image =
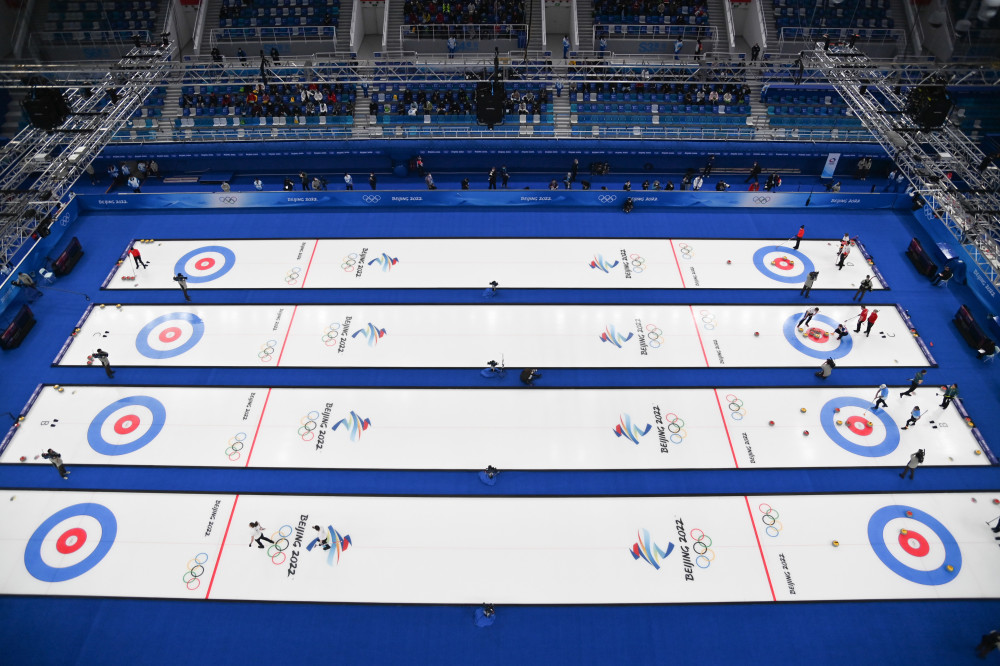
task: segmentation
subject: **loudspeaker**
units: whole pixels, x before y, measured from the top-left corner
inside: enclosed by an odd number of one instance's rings
[[[506,100],[505,88],[502,81],[488,81],[477,83],[475,96],[477,111],[477,119],[480,124],[486,124],[491,130],[496,125],[504,123],[504,104]]]
[[[28,98],[22,102],[22,106],[27,114],[32,125],[47,131],[52,131],[60,125],[71,112],[60,91],[49,88],[33,89]]]
[[[918,86],[909,93],[907,100],[906,112],[922,130],[936,129],[942,126],[950,113],[954,105],[944,86]]]

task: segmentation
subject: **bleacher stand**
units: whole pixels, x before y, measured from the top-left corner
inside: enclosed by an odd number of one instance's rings
[[[887,15],[890,5],[890,0],[842,0],[838,3],[831,0],[772,0],[773,6],[772,12],[775,26],[780,33],[785,28],[795,29],[785,32],[786,38],[801,38],[820,39],[826,30],[853,30],[862,40],[873,39],[884,40],[893,36],[890,32],[894,27],[894,20]]]
[[[661,81],[645,70],[630,74],[626,71],[619,71],[614,76],[636,78],[635,82],[593,82],[575,81],[569,88],[571,119],[574,134],[589,134],[593,126],[642,126],[675,125],[743,126],[751,111],[749,87],[738,72],[723,71],[715,72],[714,79],[704,83],[684,83]],[[570,79],[591,78],[585,65],[571,67]]]
[[[299,124],[314,125],[353,124],[353,115],[356,98],[356,86],[352,83],[303,83],[292,84],[249,84],[184,85],[178,102],[183,116],[175,120],[177,127],[214,127],[236,125],[290,125]]]
[[[223,29],[223,37],[227,36],[226,29],[240,29],[260,27],[304,27],[304,34],[314,36],[319,33],[319,27],[328,26],[338,26],[340,13],[340,0],[224,0],[219,12],[219,27]]]
[[[413,26],[430,25],[493,24],[525,24],[524,6],[522,0],[498,0],[494,2],[450,2],[446,0],[405,0],[403,7],[404,24]]]
[[[834,127],[857,128],[862,126],[861,121],[851,113],[849,107],[833,88],[805,88],[797,86],[786,87],[780,86],[766,86],[761,95],[761,101],[766,104],[770,125],[777,127]]]
[[[113,0],[105,2],[87,2],[72,0],[51,0],[47,9],[46,19],[43,25],[44,31],[56,33],[52,36],[63,43],[82,42],[102,42],[114,40],[132,40],[134,31],[148,31],[153,35],[158,28],[158,16],[159,0]]]
[[[380,84],[375,88],[369,111],[380,125],[446,124],[453,125],[477,125],[475,94],[476,81],[461,81],[448,83]],[[534,133],[552,134],[553,115],[549,92],[542,83],[519,81],[506,81],[505,123],[512,126],[534,125]]]

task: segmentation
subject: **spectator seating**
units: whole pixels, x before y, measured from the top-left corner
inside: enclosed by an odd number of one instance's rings
[[[182,115],[174,121],[177,127],[209,127],[251,125],[352,125],[356,98],[356,87],[354,83],[304,83],[294,84],[272,84],[266,87],[259,85],[221,83],[212,85],[183,85],[178,103]]]
[[[46,37],[53,41],[67,43],[81,42],[98,43],[112,41],[130,41],[138,31],[148,31],[153,39],[159,26],[159,0],[115,0],[104,2],[65,0],[50,0],[42,30],[52,34]]]
[[[790,34],[786,31],[786,37],[798,37],[821,38],[826,29],[855,29],[862,39],[884,39],[890,37],[890,30],[895,27],[894,20],[887,15],[891,0],[845,0],[837,4],[831,0],[772,0],[772,13],[775,25],[779,32],[784,28],[798,28]]]
[[[825,127],[858,128],[862,126],[861,121],[850,112],[848,107],[836,91],[831,88],[813,88],[768,86],[762,94],[762,102],[768,105],[769,125],[776,127]]]
[[[612,34],[657,34],[661,26],[688,26],[709,24],[709,16],[707,7],[703,0],[690,0],[686,5],[678,1],[654,0],[594,0],[593,11],[593,23],[608,26],[608,32]],[[636,26],[625,31],[619,26]],[[640,31],[639,26],[646,26],[650,31]]]
[[[574,125],[632,126],[680,125],[685,124],[714,126],[727,125],[744,125],[750,112],[749,89],[740,83],[681,84],[677,83],[632,83],[590,84],[578,82],[569,93],[571,121]]]
[[[1000,108],[996,100],[996,93],[988,89],[968,87],[949,87],[949,92],[956,107],[956,111],[952,118],[960,123],[961,130],[968,134],[975,133],[993,135],[1000,134]]]
[[[464,3],[445,0],[404,0],[403,11],[404,24],[413,26],[433,25],[489,24],[494,25],[525,24],[525,19],[523,0],[498,0],[494,2],[481,1],[477,3],[473,0]]]
[[[406,84],[382,83],[374,87],[370,110],[377,123],[384,126],[400,126],[428,124],[440,125],[477,126],[475,95],[476,81]],[[551,104],[550,94],[543,84],[519,81],[508,81],[505,86],[508,93],[504,125],[516,127],[527,125],[533,126],[533,134],[552,134],[554,119]],[[530,102],[519,99],[530,94]]]
[[[233,28],[238,29],[260,27],[304,27],[339,26],[340,0],[223,0],[219,15],[219,27],[224,29]],[[304,35],[308,37],[310,33],[306,31]]]

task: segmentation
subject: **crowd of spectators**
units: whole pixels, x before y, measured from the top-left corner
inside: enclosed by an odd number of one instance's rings
[[[691,4],[677,0],[595,0],[593,14],[595,22],[608,23],[634,24],[642,22],[655,22],[670,25],[685,25],[694,24],[703,25],[708,23],[708,11],[704,0],[697,0]]]
[[[451,2],[447,0],[405,0],[403,7],[404,22],[409,25],[433,25],[484,24],[525,24],[524,6],[522,0],[495,0],[491,2],[486,0],[462,2]]]
[[[595,93],[649,95],[656,94],[665,96],[677,95],[677,101],[689,105],[715,106],[720,105],[749,105],[751,90],[747,84],[739,82],[694,83],[641,82],[609,82],[583,83],[578,86],[578,91],[586,94]]]
[[[399,100],[382,103],[372,100],[369,107],[369,115],[397,115],[401,116],[434,115],[471,115],[475,114],[474,92],[472,88],[463,87],[456,90],[444,91],[406,90],[399,94]],[[543,114],[549,101],[549,93],[543,89],[536,94],[530,90],[524,91],[515,90],[508,95],[505,101],[505,113],[509,115],[518,114]]]
[[[306,15],[308,25],[337,26],[339,11],[333,8],[339,8],[339,0],[335,0],[317,3],[310,7],[311,12],[301,11],[306,9],[306,6],[289,6],[285,8],[291,11],[291,14],[280,15],[271,13],[271,9],[276,7],[274,2],[263,2],[260,7],[254,7],[254,0],[228,0],[219,8],[219,15],[220,25],[224,25],[224,21],[236,21],[242,19],[247,21],[249,25],[269,25],[274,23],[273,19],[292,15],[299,16]]]
[[[183,93],[179,103],[183,109],[207,112],[258,117],[265,116],[326,116],[353,115],[355,93],[353,84],[301,84],[272,84],[268,86],[261,84],[250,87],[243,87],[233,92],[217,92],[213,90],[207,94],[188,92]]]

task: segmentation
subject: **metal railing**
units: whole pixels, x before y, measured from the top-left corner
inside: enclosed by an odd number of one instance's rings
[[[735,28],[733,14],[730,0],[723,0],[724,12],[725,17],[724,18],[727,29],[729,48],[731,49],[735,49]],[[755,3],[759,5],[759,0]]]
[[[859,35],[856,43],[858,47],[863,49],[875,45],[894,48],[897,54],[905,53],[907,45],[907,33],[904,29],[872,28],[843,28],[839,29],[816,26],[801,26],[797,27],[783,27],[778,32],[778,50],[782,52],[790,52],[800,50],[806,45],[811,46],[818,40],[824,40],[824,35],[828,35],[834,43],[848,43],[855,34]]]
[[[335,26],[260,26],[243,28],[213,28],[210,32],[210,45],[214,47],[223,44],[273,44],[281,42],[294,43],[319,41],[336,43],[337,30]]]
[[[526,33],[527,29],[526,24],[494,24],[418,25],[411,24],[399,26],[400,44],[404,40],[445,40],[453,36],[458,40],[488,40],[517,39],[518,33]]]
[[[766,19],[763,7],[763,0],[753,0],[752,3],[756,9],[759,23],[760,39],[760,46],[762,51],[766,51],[768,47],[767,38]]]
[[[591,36],[592,47],[595,51],[602,36],[609,40],[675,40],[679,37],[693,45],[698,38],[716,45],[718,38],[716,29],[709,25],[700,26],[680,25],[616,24],[611,25],[594,24]],[[621,28],[621,33],[615,32],[616,28]],[[688,46],[688,50],[694,47]]]

